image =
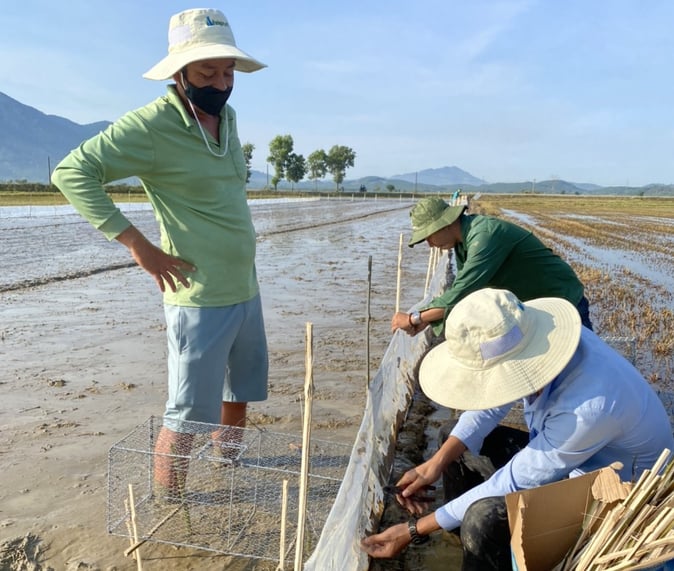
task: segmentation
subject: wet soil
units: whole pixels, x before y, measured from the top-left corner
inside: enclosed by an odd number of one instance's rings
[[[116,243],[109,243],[76,216],[56,211],[48,217],[11,217],[0,211],[3,273],[0,277],[0,355],[2,359],[0,421],[3,438],[0,448],[0,544],[15,546],[8,555],[2,550],[0,562],[16,557],[15,570],[26,559],[35,570],[110,570],[134,567],[122,553],[127,543],[105,534],[106,456],[109,447],[150,416],[162,412],[165,387],[165,346],[161,301],[150,278],[128,261],[128,253]],[[258,265],[272,364],[269,400],[251,407],[249,421],[284,432],[301,432],[305,323],[315,324],[315,436],[350,443],[360,422],[368,369],[373,374],[390,340],[389,324],[396,296],[396,263],[399,232],[408,232],[410,200],[366,201],[348,199],[279,204],[261,202],[251,206],[258,234]],[[674,223],[663,214],[641,215],[637,234],[627,230],[629,224],[621,214],[543,210],[519,210],[511,206],[505,215],[531,229],[572,264],[587,286],[591,315],[599,333],[625,339],[638,367],[657,389],[672,389],[672,292]],[[144,569],[231,569],[245,571],[274,569],[276,564],[150,544],[144,551]],[[421,398],[416,399],[400,438],[401,449],[391,479],[435,449],[434,434],[444,418]],[[431,544],[406,550],[405,558],[380,569],[459,569],[451,534],[436,534]],[[405,249],[400,308],[407,309],[423,298],[428,256],[427,248]],[[156,227],[151,213],[141,210],[129,216],[147,235],[156,240]],[[367,256],[373,256],[371,321],[366,332]],[[392,506],[385,513],[382,526],[407,519]],[[365,335],[370,335],[370,362],[365,362]]]

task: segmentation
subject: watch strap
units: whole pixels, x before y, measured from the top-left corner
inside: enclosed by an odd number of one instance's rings
[[[408,528],[411,538],[411,543],[415,545],[420,545],[424,544],[430,540],[430,535],[425,535],[423,536],[418,534],[417,527],[417,519],[410,519],[408,522]]]

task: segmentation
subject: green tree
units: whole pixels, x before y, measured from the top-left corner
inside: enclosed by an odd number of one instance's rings
[[[328,157],[326,153],[323,149],[319,149],[310,154],[307,159],[307,168],[310,180],[315,180],[315,188],[317,191],[317,180],[325,177],[328,171],[327,160],[328,162]]]
[[[356,155],[354,151],[348,147],[340,145],[334,145],[327,154],[327,166],[328,170],[332,175],[338,189],[344,179],[346,169],[354,166],[354,162]]]
[[[390,192],[393,192],[395,190],[395,186],[392,184],[390,183],[386,185],[386,189]]]
[[[294,144],[292,136],[288,135],[278,135],[269,143],[269,155],[267,159],[268,163],[272,164],[275,173],[271,181],[275,191],[277,189],[277,185],[285,176],[285,171],[289,155],[292,153]]]
[[[307,172],[306,163],[304,156],[293,152],[288,155],[285,167],[286,177],[291,184],[291,189],[294,190],[294,184],[298,182],[304,178]]]
[[[246,143],[242,145],[242,149],[244,157],[246,164],[246,183],[250,182],[251,172],[251,164],[252,160],[253,152],[255,148],[254,144],[250,143]]]

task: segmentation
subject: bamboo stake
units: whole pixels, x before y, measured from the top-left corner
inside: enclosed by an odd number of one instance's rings
[[[161,520],[154,526],[149,530],[147,537],[132,544],[124,553],[127,556],[132,553],[149,540],[157,530],[180,510],[183,506],[182,502],[172,511]]]
[[[603,523],[592,538],[590,547],[587,554],[580,560],[584,563],[578,565],[578,571],[585,569],[585,565],[590,565],[592,561],[606,553],[616,549],[616,543],[623,535],[630,522],[639,509],[644,506],[648,498],[648,493],[652,488],[658,477],[654,470],[644,470],[637,484],[619,506],[609,516]]]
[[[430,246],[429,251],[429,255],[427,271],[425,284],[424,295],[425,297],[428,293],[430,280],[432,273],[434,254],[434,248]]]
[[[655,558],[646,560],[637,567],[627,567],[623,568],[623,571],[630,571],[634,569],[651,569],[662,563],[669,562],[674,556],[674,552],[670,552]],[[616,569],[608,569],[605,571],[619,571]]]
[[[133,531],[131,526],[130,517],[125,519],[126,526],[129,535],[130,545],[133,546],[134,542]],[[128,499],[124,499],[125,512],[130,514],[129,502]],[[133,558],[136,559],[136,553],[133,553]],[[125,556],[129,556],[125,550]]]
[[[577,571],[583,571],[588,569],[594,559],[601,553],[603,544],[607,543],[606,536],[610,534],[611,530],[617,527],[617,521],[620,516],[616,511],[611,511],[598,530],[593,536],[593,540],[587,544],[585,552],[581,557],[578,564],[574,569]]]
[[[626,540],[622,544],[628,543],[628,542],[635,537],[637,538],[632,547],[628,549],[628,553],[625,557],[628,559],[632,559],[648,536],[643,531],[640,535],[637,531],[640,527],[645,531],[649,530],[654,523],[654,522],[644,525],[644,521],[651,517],[653,515],[654,507],[646,505],[639,511],[644,514],[643,517],[639,517],[635,518],[634,523],[626,530],[625,535]],[[621,546],[617,545],[613,551],[619,552],[621,547],[626,547],[625,545]],[[657,515],[656,515],[656,522],[658,517]]]
[[[370,331],[371,309],[370,311],[372,276],[372,257],[371,254],[368,258],[367,296],[366,313],[366,330],[365,334],[366,340],[366,391],[369,387],[370,381]]]
[[[566,557],[561,568],[562,571],[570,571],[576,567],[580,558],[586,550],[586,543],[591,533],[592,528],[598,520],[603,520],[607,511],[607,504],[596,500],[591,504],[589,512],[584,517],[584,521],[582,526],[581,533],[572,549]]]
[[[654,540],[647,545],[635,553],[636,557],[639,558],[656,548],[660,550],[668,548],[674,551],[674,537],[670,535]],[[624,550],[606,555],[601,558],[596,560],[595,563],[602,564],[610,563],[611,560],[620,558],[624,558],[629,554],[629,549]],[[668,552],[661,554],[664,555],[669,554],[670,559],[674,554],[674,553],[668,551]],[[652,558],[648,558],[643,561],[646,562],[650,562]],[[659,558],[662,555],[658,555],[655,557]]]
[[[281,517],[280,542],[279,564],[276,569],[276,571],[284,571],[285,567],[285,554],[286,532],[287,507],[288,501],[288,479],[283,479],[282,496],[282,508]]]
[[[313,361],[313,324],[308,322],[306,326],[306,362],[305,393],[305,411],[303,425],[303,437],[298,504],[298,519],[294,571],[301,571],[303,567],[303,549],[306,514],[306,506],[311,430],[311,422],[313,395],[313,373],[312,369]]]
[[[644,533],[645,538],[642,544],[645,544],[648,548],[650,554],[654,557],[660,556],[663,548],[653,549],[653,543],[671,530],[674,519],[671,508],[664,508],[661,512],[655,519],[652,524],[652,531],[648,534]]]
[[[653,502],[660,502],[663,496],[673,496],[672,499],[674,499],[674,460],[670,459],[669,463],[666,467],[661,476],[661,483],[653,499]],[[666,452],[669,452],[666,448],[660,458],[661,459],[664,457]]]
[[[637,484],[623,501],[622,505],[625,509],[620,522],[613,531],[608,541],[603,542],[602,547],[597,554],[597,556],[618,549],[620,545],[616,545],[616,541],[625,536],[625,528],[629,526],[630,521],[636,517],[640,511],[656,494],[658,485],[662,483],[662,477],[657,474],[662,468],[669,457],[670,451],[665,449],[650,470],[644,470]],[[670,472],[666,471],[666,475]]]
[[[603,571],[638,568],[669,554],[669,548],[674,546],[674,508],[670,504],[674,499],[674,461],[665,466],[670,456],[670,451],[665,448],[651,469],[643,471],[639,479],[624,499],[617,505],[611,508],[602,522],[587,541],[582,544],[581,539],[589,534],[584,528],[580,539],[566,557],[563,569]],[[663,538],[668,539],[663,543],[658,543]]]
[[[628,550],[630,549],[628,546],[634,539],[639,537],[639,530],[645,527],[645,522],[652,517],[654,509],[652,506],[647,505],[642,508],[629,527],[624,532],[622,541],[615,545],[612,551],[619,552],[624,548]],[[637,549],[639,541],[635,542],[637,547],[633,547],[632,550],[634,553]]]
[[[402,255],[403,237],[403,233],[401,233],[399,239],[398,263],[397,268],[397,277],[396,300],[395,311],[397,314],[400,310],[400,298],[401,284],[402,262]]]
[[[134,496],[133,491],[133,487],[130,482],[128,486],[129,494],[129,500],[131,516],[131,522],[134,542],[138,544],[138,536],[136,519],[135,504]],[[142,564],[140,552],[136,550],[135,552],[135,558],[137,563],[137,567],[138,571],[142,571]]]

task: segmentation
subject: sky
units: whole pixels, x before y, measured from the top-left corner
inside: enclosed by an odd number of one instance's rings
[[[174,0],[1,0],[0,91],[22,103],[81,124],[114,119],[163,95],[166,83],[143,79],[141,75],[167,54],[168,21],[173,14],[193,7],[215,7],[225,12],[239,47],[269,66],[253,74],[237,73],[230,103],[237,113],[240,140],[255,145],[252,168],[265,172],[270,141],[277,135],[292,135],[295,152],[303,155],[342,144],[356,151],[355,165],[346,172],[347,179],[369,176],[386,177],[446,166],[456,166],[489,183],[558,180],[607,186],[641,186],[652,183],[674,184],[674,2],[663,0],[257,0],[190,4]]]

